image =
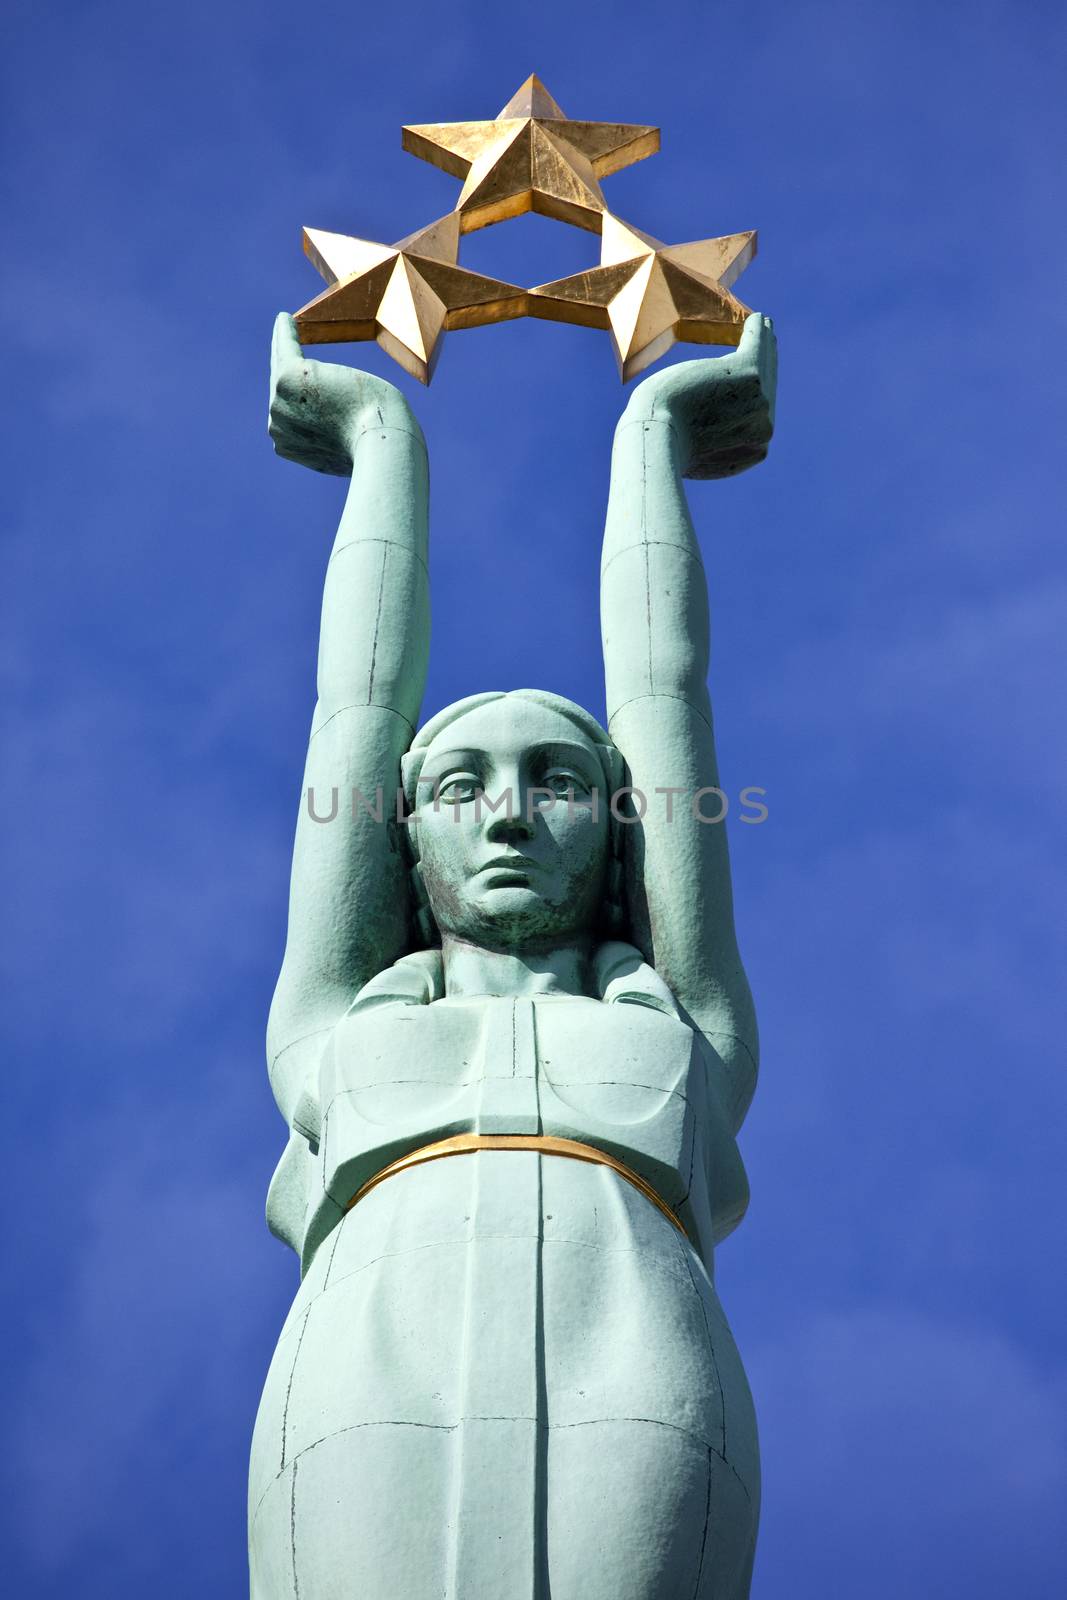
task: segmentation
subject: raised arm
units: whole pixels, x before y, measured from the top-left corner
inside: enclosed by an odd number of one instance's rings
[[[648,798],[645,819],[626,828],[629,898],[636,942],[726,1062],[729,1110],[739,1125],[755,1087],[758,1045],[753,1002],[737,948],[725,826],[698,820],[692,803],[699,790],[719,785],[708,687],[709,625],[705,574],[681,479],[731,475],[764,459],[772,428],[775,369],[774,339],[769,320],[749,317],[736,355],[675,365],[637,387],[616,430],[602,568],[601,605],[609,729],[628,766],[628,781]],[[710,818],[718,813],[715,796],[704,796],[699,807]]]
[[[406,870],[393,817],[401,756],[412,740],[424,687],[429,639],[427,458],[422,433],[402,395],[388,383],[354,369],[304,359],[291,317],[276,322],[272,360],[270,431],[278,454],[321,471],[352,476],[325,580],[318,664],[318,698],[311,729],[294,849],[287,944],[268,1024],[268,1056],[272,1086],[282,1112],[290,1120],[329,1031],[361,985],[402,953],[409,929]],[[353,807],[353,790],[366,798]],[[381,791],[381,821],[374,816]]]

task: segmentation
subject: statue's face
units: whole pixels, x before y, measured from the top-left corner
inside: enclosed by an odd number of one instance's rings
[[[429,746],[422,769],[414,818],[423,879],[440,932],[486,947],[535,950],[563,942],[592,928],[602,899],[608,852],[608,801],[597,748],[566,718],[550,708],[519,697],[506,697],[477,707],[442,730]]]

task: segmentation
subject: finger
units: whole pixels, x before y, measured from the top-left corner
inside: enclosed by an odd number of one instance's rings
[[[776,400],[778,365],[778,348],[772,319],[763,316],[759,374],[760,388],[766,403],[769,420],[773,430],[773,424]]]
[[[273,390],[277,383],[278,376],[285,366],[303,360],[303,353],[297,332],[295,321],[292,316],[286,313],[280,313],[274,323],[271,352],[271,386]]]
[[[770,321],[757,312],[753,312],[746,317],[737,349],[740,362],[759,371],[761,348],[765,335],[770,330]]]
[[[746,319],[737,351],[737,359],[746,376],[754,379],[759,391],[762,404],[773,418],[777,375],[777,343],[771,318],[752,312]]]

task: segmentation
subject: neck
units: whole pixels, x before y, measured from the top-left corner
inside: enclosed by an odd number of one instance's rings
[[[550,995],[591,995],[591,940],[586,937],[538,952],[495,950],[473,945],[445,934],[441,942],[446,996],[453,998],[468,996],[528,997]]]

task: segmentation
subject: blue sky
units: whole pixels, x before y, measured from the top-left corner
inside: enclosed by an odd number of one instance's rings
[[[318,291],[299,244],[303,223],[392,240],[449,209],[456,183],[400,151],[401,123],[491,116],[533,69],[574,117],[659,123],[662,154],[607,181],[616,211],[672,242],[758,226],[761,252],[738,292],[776,320],[781,343],[779,435],[759,472],[691,490],[710,578],[716,639],[712,683],[726,786],[768,789],[769,822],[732,832],[739,928],[762,1023],[765,1070],[742,1143],[754,1193],[749,1220],[720,1253],[720,1283],[758,1401],[766,1486],[755,1600],[922,1596],[1044,1600],[1064,1587],[1067,1365],[1063,1343],[1062,819],[1067,764],[1060,726],[1067,585],[1062,549],[1065,14],[1058,3],[784,4],[445,6],[26,4],[15,0],[3,60],[6,519],[4,605],[6,979],[3,1146],[8,1296],[3,1326],[5,1571],[20,1600],[242,1593],[246,1459],[259,1388],[295,1281],[295,1260],[265,1233],[262,1200],[283,1137],[263,1070],[262,1029],[283,943],[289,852],[311,704],[318,600],[343,486],[274,459],[264,430],[270,322]],[[402,384],[423,420],[432,458],[434,643],[427,713],[468,691],[533,682],[602,709],[594,607],[611,433],[623,400],[605,334],[529,322],[451,336],[428,393],[368,346],[341,352]],[[530,283],[578,269],[595,245],[585,234],[531,218],[471,238],[467,264]]]

